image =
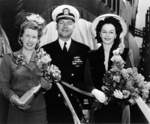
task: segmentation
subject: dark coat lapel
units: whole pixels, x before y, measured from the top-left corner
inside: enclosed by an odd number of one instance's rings
[[[104,63],[105,59],[104,49],[103,45],[98,49],[97,54],[97,55],[99,59],[99,61],[102,61],[102,59]],[[110,69],[113,63],[112,63],[111,59],[113,55],[113,51],[115,48],[115,46],[111,46],[113,47],[111,48],[109,54],[108,67],[108,71]]]
[[[54,44],[54,48],[56,52],[57,51],[60,55],[62,52],[62,50],[60,45],[58,39],[57,39]]]
[[[75,41],[73,40],[71,40],[70,49],[69,47],[68,53],[73,54],[74,52],[74,50],[75,52],[78,48]]]

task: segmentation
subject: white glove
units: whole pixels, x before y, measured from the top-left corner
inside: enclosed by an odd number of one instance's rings
[[[113,96],[119,99],[123,99],[123,93],[119,90],[115,90],[113,95],[115,95]]]
[[[13,94],[10,98],[10,102],[15,105],[19,108],[23,110],[29,109],[31,106],[27,104],[25,104],[20,100],[18,96],[14,94],[14,96]]]
[[[21,105],[21,104],[20,100],[18,96],[14,94],[14,96],[13,94],[10,98],[10,102],[16,105]]]
[[[94,96],[99,102],[104,103],[106,101],[106,97],[105,94],[101,91],[97,89],[93,89],[91,92]]]

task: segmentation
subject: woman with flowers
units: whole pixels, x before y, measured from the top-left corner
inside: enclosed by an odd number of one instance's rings
[[[126,108],[128,115],[126,114],[122,121],[123,111],[124,107],[125,109],[126,104],[123,99],[123,96],[121,91],[117,89],[113,91],[113,97],[110,101],[108,95],[103,89],[102,90],[104,74],[109,70],[111,69],[113,63],[111,59],[113,55],[113,51],[119,47],[122,53],[122,57],[123,57],[125,61],[128,54],[128,50],[124,49],[123,42],[124,35],[126,34],[127,28],[125,22],[119,16],[112,14],[107,14],[100,16],[95,19],[92,25],[92,29],[96,39],[99,44],[100,44],[98,49],[90,52],[89,55],[89,63],[90,70],[88,74],[86,75],[91,75],[91,77],[91,79],[87,79],[89,76],[86,77],[88,84],[87,85],[88,88],[91,92],[101,103],[94,102],[97,104],[93,104],[94,108],[92,108],[94,112],[93,117],[96,123],[121,123],[123,120],[123,123],[128,123],[125,118],[129,117],[129,107],[126,107]],[[102,100],[102,96],[103,92],[105,95],[105,100]],[[115,77],[115,80],[119,80],[118,77]],[[108,104],[106,106],[105,102],[106,103]],[[92,82],[93,83],[90,83],[88,82]],[[101,91],[103,90],[104,92]]]
[[[11,54],[9,54],[5,55],[2,61],[0,68],[0,93],[7,99],[10,104],[9,105],[7,124],[47,124],[46,113],[46,109],[45,100],[43,94],[40,89],[45,89],[47,90],[51,88],[51,84],[48,79],[47,81],[42,74],[43,70],[42,69],[42,64],[40,64],[44,61],[41,59],[41,55],[39,51],[37,50],[38,48],[39,40],[42,34],[42,30],[44,22],[44,20],[41,16],[34,14],[30,14],[30,15],[26,17],[26,19],[21,25],[21,27],[19,37],[19,43],[21,44],[22,48],[18,51]],[[37,93],[36,94],[32,96],[32,95],[35,91]],[[49,56],[49,61],[46,62],[50,62],[50,58]],[[31,99],[26,99],[29,97]]]

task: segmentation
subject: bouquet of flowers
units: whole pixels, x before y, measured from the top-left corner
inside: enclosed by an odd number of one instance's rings
[[[53,81],[60,81],[61,77],[61,72],[57,66],[52,64],[51,63],[51,59],[49,55],[41,48],[37,51],[37,64],[41,71],[42,77],[48,81],[52,80]]]
[[[133,67],[134,68],[126,68],[124,67],[125,63],[120,55],[120,48],[117,48],[119,49],[113,51],[113,56],[111,59],[113,62],[112,68],[108,71],[106,73],[103,80],[103,84],[102,89],[106,94],[108,96],[108,100],[107,103],[113,98],[113,94],[116,89],[120,90],[123,94],[123,98],[128,98],[129,102],[134,103],[132,102],[136,102],[138,106],[143,113],[148,122],[150,123],[150,109],[148,105],[145,102],[148,98],[149,97],[150,83],[144,80],[144,76],[139,73],[138,74],[137,68]]]
[[[123,97],[125,99],[127,99],[128,98],[131,103],[134,99],[135,99],[140,96],[141,97],[145,100],[148,98],[149,94],[150,87],[150,83],[145,81],[143,76],[142,75],[138,73],[137,69],[135,67],[131,68],[126,68],[124,67],[125,63],[121,56],[120,55],[120,48],[117,48],[119,49],[113,51],[113,56],[111,59],[113,62],[112,68],[108,71],[106,73],[103,79],[103,84],[102,89],[106,94],[108,98],[108,102],[113,98],[113,94],[116,89],[122,91]]]

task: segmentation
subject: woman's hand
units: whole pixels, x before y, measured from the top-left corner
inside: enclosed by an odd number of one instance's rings
[[[115,90],[113,96],[114,94],[114,97],[119,99],[123,99],[123,93],[119,90]]]
[[[97,89],[93,89],[91,93],[92,93],[97,100],[102,103],[104,103],[107,99],[104,93],[101,91]]]
[[[26,105],[22,105],[18,106],[19,109],[26,110],[30,108],[31,106],[27,104]]]

